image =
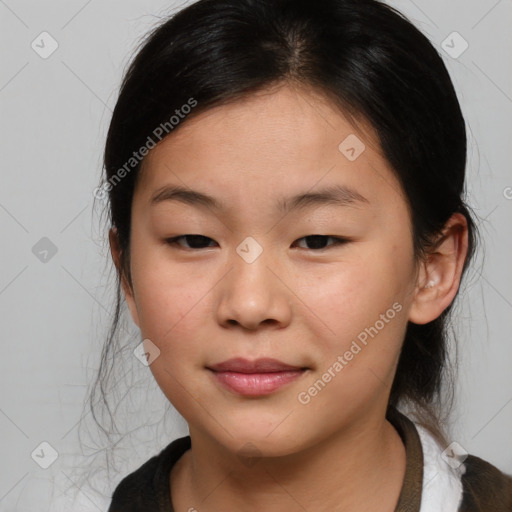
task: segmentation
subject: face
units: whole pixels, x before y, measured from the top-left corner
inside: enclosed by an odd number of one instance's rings
[[[147,155],[132,203],[131,250],[132,289],[124,288],[130,311],[144,338],[161,351],[149,366],[160,388],[196,433],[236,452],[249,441],[267,455],[286,455],[309,447],[385,409],[413,298],[417,275],[407,202],[390,167],[381,154],[376,137],[370,128],[356,128],[321,95],[283,87],[204,112],[186,121]],[[213,372],[210,367],[233,358],[249,360],[273,358],[301,370],[270,376],[241,377],[232,372]],[[183,187],[189,194],[173,194],[172,187]],[[199,199],[191,191],[211,197]]]

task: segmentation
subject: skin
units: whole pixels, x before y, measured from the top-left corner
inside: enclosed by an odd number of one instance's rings
[[[402,486],[405,469],[405,449],[397,433],[384,416],[407,322],[426,323],[436,318],[451,303],[457,291],[467,247],[467,227],[463,215],[455,214],[446,225],[443,240],[425,261],[414,260],[408,204],[370,126],[362,122],[355,126],[321,95],[286,84],[200,114],[187,120],[147,155],[133,198],[131,236],[131,283],[123,277],[123,289],[134,322],[161,353],[149,366],[160,388],[189,424],[192,446],[174,466],[170,480],[174,510],[272,511],[394,510]],[[251,359],[270,357],[309,369],[301,377],[267,397],[243,397],[221,387],[205,367],[237,356]],[[274,208],[279,199],[335,184],[350,186],[369,201],[344,205],[316,205],[284,215]],[[297,400],[298,393],[306,391],[349,349],[352,341],[397,302],[402,308],[326,386],[305,405]],[[213,196],[228,206],[222,211],[169,200],[151,206],[150,198],[164,185],[181,185]],[[355,134],[367,146],[357,159],[350,162],[337,147],[349,134]],[[254,238],[264,250],[256,260],[248,264],[235,250],[248,235]],[[187,234],[200,234],[209,238],[195,250],[187,238],[170,245],[166,239]],[[113,260],[120,271],[120,252],[114,229],[110,235]],[[325,234],[324,249],[316,249],[302,237]],[[240,455],[249,442],[259,457],[251,461]],[[329,236],[349,237],[351,241],[337,246]]]

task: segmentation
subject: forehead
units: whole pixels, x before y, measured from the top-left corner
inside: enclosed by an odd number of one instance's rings
[[[146,201],[161,185],[170,184],[192,187],[219,197],[247,196],[249,190],[252,195],[264,194],[265,198],[275,194],[275,199],[312,189],[339,185],[348,186],[366,197],[370,196],[382,200],[386,195],[403,196],[395,175],[381,151],[376,134],[368,124],[360,121],[356,124],[324,96],[314,92],[285,87],[262,91],[232,103],[212,108],[182,122],[181,126],[160,142],[145,158],[138,183],[139,193],[146,196]]]

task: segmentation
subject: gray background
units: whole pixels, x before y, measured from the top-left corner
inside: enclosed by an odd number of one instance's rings
[[[2,185],[0,189],[0,223],[2,234],[0,277],[0,309],[4,356],[0,360],[0,423],[2,462],[0,473],[0,511],[48,510],[52,494],[65,494],[66,485],[75,489],[79,501],[71,510],[105,510],[109,501],[78,484],[72,472],[83,399],[94,373],[110,318],[112,276],[109,272],[107,247],[101,222],[93,210],[93,192],[100,178],[103,143],[121,76],[140,37],[178,3],[160,0],[50,0],[46,1],[0,0],[0,25],[2,60],[0,83]],[[478,256],[457,309],[460,358],[458,405],[454,412],[453,438],[468,451],[512,473],[512,345],[510,333],[512,326],[512,227],[512,178],[510,150],[512,141],[512,4],[510,0],[467,1],[404,0],[391,2],[417,25],[441,51],[457,89],[469,130],[468,199],[480,218],[479,225],[486,248]],[[176,412],[164,433],[139,432],[137,441],[129,450],[118,475],[128,473],[173,439],[187,432]],[[441,44],[454,30],[461,34],[470,46],[457,59],[447,54]],[[60,46],[45,60],[30,45],[44,31],[48,31]],[[60,455],[47,470],[37,464],[31,453],[50,453],[41,442],[48,442]],[[152,414],[162,410],[164,401],[145,371],[147,389],[156,399]],[[58,251],[44,255],[45,236]],[[451,36],[447,41],[457,51],[461,42]],[[52,510],[71,508],[53,501]],[[103,481],[105,493],[115,484]]]

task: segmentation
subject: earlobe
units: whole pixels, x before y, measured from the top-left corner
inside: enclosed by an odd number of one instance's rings
[[[132,288],[128,283],[121,264],[121,250],[117,233],[117,229],[114,227],[109,230],[109,241],[111,253],[113,261],[121,280],[122,289],[134,323],[139,327],[139,319]]]
[[[466,218],[461,213],[454,213],[446,224],[441,235],[421,265],[418,274],[414,297],[409,313],[409,321],[418,324],[425,324],[434,320],[451,304],[458,290],[462,274],[462,271],[468,248],[468,231]]]

